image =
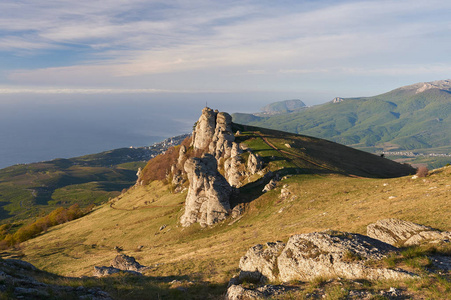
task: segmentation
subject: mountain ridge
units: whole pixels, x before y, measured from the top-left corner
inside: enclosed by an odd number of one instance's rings
[[[393,149],[400,151],[407,150],[412,152],[439,153],[447,154],[451,153],[451,130],[451,80],[444,80],[427,83],[420,83],[399,88],[383,94],[371,97],[344,98],[308,108],[300,112],[281,114],[274,116],[263,116],[237,113],[232,115],[234,122],[276,129],[324,138],[360,149],[376,153]],[[440,159],[423,157],[410,161],[417,163],[429,163],[431,168],[443,166],[450,161],[446,158]]]

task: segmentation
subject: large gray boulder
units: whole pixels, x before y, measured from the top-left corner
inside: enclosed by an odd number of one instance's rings
[[[412,278],[416,278],[416,275],[400,270],[372,267],[366,262],[380,260],[398,249],[390,245],[363,235],[329,230],[327,231],[295,235],[290,237],[286,245],[281,242],[258,245],[250,248],[240,261],[240,274],[234,285],[239,284],[244,281],[249,282],[256,282],[277,281],[288,282],[293,280],[310,281],[319,277],[338,277],[352,279],[383,280],[396,280]]]
[[[403,220],[391,218],[392,219],[386,219],[380,220],[367,226],[367,235],[371,237],[382,241],[392,245],[401,246],[408,246],[415,245],[427,242],[437,243],[444,242],[451,242],[451,232],[442,232],[433,228]]]
[[[124,254],[119,254],[121,255],[118,255],[112,260],[111,265],[113,267],[121,270],[128,271],[132,271],[141,272],[149,268],[138,263],[134,257],[128,256]]]
[[[307,234],[294,235],[289,239],[285,248],[278,258],[279,279],[284,282],[294,280],[310,281],[318,277],[340,277],[352,279],[359,279],[378,280],[411,278],[412,275],[404,271],[381,268],[373,268],[366,265],[365,262],[371,260],[379,260],[398,249],[390,245],[363,235],[336,231],[326,231],[324,232],[315,232]]]
[[[279,241],[275,242],[269,242],[264,245],[258,244],[250,248],[240,260],[239,265],[240,270],[239,279],[240,281],[255,282],[263,282],[276,280],[278,275],[277,266],[277,258],[285,247],[285,243]]]
[[[136,275],[141,275],[142,272],[149,268],[138,263],[134,257],[128,256],[124,254],[118,254],[111,262],[111,266],[107,267],[108,266],[95,266],[93,276],[98,277],[102,277],[117,273],[122,271],[125,272]]]
[[[240,284],[232,284],[228,287],[225,299],[228,300],[232,300],[255,299],[267,299],[267,298],[271,299],[275,296],[283,295],[285,293],[290,289],[286,287],[281,285],[266,285],[258,287],[254,289],[245,288]]]
[[[230,199],[232,192],[232,188],[223,176],[217,171],[217,162],[214,156],[206,154],[201,158],[191,158],[186,161],[184,168],[190,184],[185,203],[185,211],[181,219],[182,226],[186,227],[197,222],[203,227],[212,225],[227,218],[230,208]]]

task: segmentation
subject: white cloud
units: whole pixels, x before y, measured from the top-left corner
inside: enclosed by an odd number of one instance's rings
[[[427,56],[419,63],[421,67],[409,69],[415,72],[434,69],[440,56],[443,66],[451,63],[445,56],[449,49],[430,45],[449,42],[449,36],[436,38],[435,35],[446,33],[451,26],[450,18],[434,16],[451,8],[451,3],[435,0],[426,2],[418,0],[329,2],[298,3],[291,7],[273,3],[271,7],[256,1],[187,1],[165,2],[134,0],[86,1],[38,1],[26,0],[19,2],[8,0],[0,2],[0,29],[7,34],[0,38],[0,50],[23,50],[32,51],[65,47],[70,50],[72,44],[92,49],[82,62],[53,68],[10,70],[7,78],[15,84],[32,84],[76,86],[116,84],[120,78],[135,78],[157,74],[192,72],[194,78],[196,71],[254,75],[269,74],[282,74],[296,76],[319,73],[328,74],[355,74],[363,70],[370,70],[365,74],[404,74],[402,70],[421,58],[424,53],[434,52],[435,57]],[[175,90],[179,82],[173,81]],[[393,68],[394,62],[400,66]],[[218,87],[224,82],[217,82]]]

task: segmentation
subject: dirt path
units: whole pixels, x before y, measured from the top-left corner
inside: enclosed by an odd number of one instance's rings
[[[316,166],[330,171],[337,172],[337,171],[321,165],[303,157],[297,154],[295,154],[285,150],[279,149],[266,138],[260,133],[258,132],[254,132],[258,135],[259,135],[262,140],[269,146],[280,153],[284,156],[283,154],[294,156],[311,164]]]

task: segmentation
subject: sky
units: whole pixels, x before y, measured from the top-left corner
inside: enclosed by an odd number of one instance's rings
[[[0,103],[11,101],[9,95],[49,94],[64,95],[80,94],[99,95],[127,94],[131,97],[138,94],[165,94],[178,95],[183,104],[184,95],[206,93],[211,98],[246,94],[249,100],[262,101],[260,107],[271,101],[298,98],[311,105],[329,101],[334,97],[372,96],[412,83],[451,78],[451,1],[435,0],[352,1],[292,0],[233,0],[223,1],[193,0],[156,1],[150,0],[44,0],[1,0],[0,5]],[[14,96],[14,101],[20,101],[21,97]]]

